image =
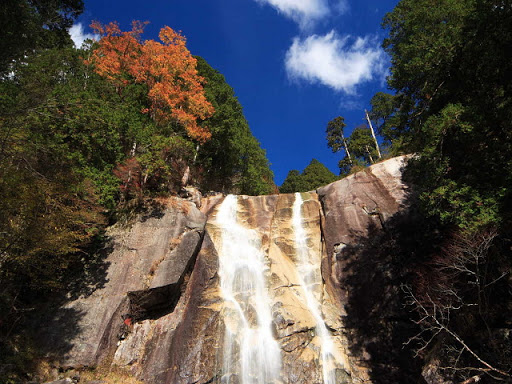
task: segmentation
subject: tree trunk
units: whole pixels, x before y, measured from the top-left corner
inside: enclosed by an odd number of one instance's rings
[[[193,160],[193,164],[195,164],[198,154],[198,153],[200,146],[201,145],[197,144]]]
[[[377,139],[370,119],[368,113],[366,109],[365,111],[366,116],[372,135],[372,136],[374,140],[379,159],[382,157],[381,154]]]
[[[370,151],[368,147],[369,146],[365,146],[371,163],[374,164],[374,161]]]
[[[352,157],[351,156],[346,142],[346,138],[345,140],[343,133],[342,135],[342,138],[346,153],[349,159],[350,164],[353,165]]]
[[[137,143],[138,142],[134,141],[132,148],[130,152],[130,156],[133,157],[134,157],[136,152],[137,147]]]
[[[187,165],[186,169],[183,176],[181,180],[181,183],[182,187],[186,187],[188,183],[190,176],[190,167]]]
[[[182,187],[186,187],[188,183],[190,176],[190,167],[188,164],[187,166],[183,176],[181,180],[181,183]],[[195,151],[194,157],[192,163],[195,164],[197,159],[198,153],[200,146],[201,145],[197,144]]]

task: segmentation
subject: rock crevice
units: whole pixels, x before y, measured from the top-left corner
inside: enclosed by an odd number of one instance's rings
[[[190,276],[203,242],[204,234],[204,227],[202,231],[198,230],[187,231],[179,238],[180,242],[171,252],[170,257],[157,260],[155,267],[150,269],[150,273],[154,274],[149,288],[135,291],[129,291],[127,294],[129,300],[130,306],[128,314],[134,321],[140,321],[145,319],[161,317],[169,313],[173,312],[184,290],[183,284],[187,276]]]

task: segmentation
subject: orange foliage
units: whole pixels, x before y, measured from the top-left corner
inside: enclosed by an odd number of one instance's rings
[[[136,158],[132,157],[127,159],[122,163],[117,165],[113,172],[115,176],[119,178],[122,183],[120,187],[122,192],[126,194],[132,193],[138,196],[142,196],[142,174],[141,167],[139,163]]]
[[[207,101],[202,84],[205,80],[197,73],[196,60],[187,49],[185,37],[166,26],[161,29],[159,36],[162,43],[151,40],[142,43],[140,39],[145,23],[134,21],[132,25],[132,30],[128,32],[122,32],[117,23],[113,22],[105,25],[94,21],[91,26],[96,32],[102,36],[88,63],[93,64],[96,72],[107,79],[120,88],[131,82],[142,83],[148,86],[148,96],[151,106],[149,110],[142,110],[143,114],[149,112],[158,123],[164,123],[173,118],[185,127],[189,136],[200,142],[204,142],[210,139],[211,134],[208,128],[198,126],[198,119],[203,120],[211,116],[214,111],[213,106]]]

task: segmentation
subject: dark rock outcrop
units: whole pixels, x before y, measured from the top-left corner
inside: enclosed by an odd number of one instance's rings
[[[393,335],[395,325],[399,320],[394,307],[397,303],[399,283],[390,266],[390,259],[393,255],[380,251],[380,238],[389,228],[391,220],[398,212],[403,212],[408,202],[409,189],[402,181],[401,176],[407,157],[398,157],[374,165],[362,171],[319,189],[319,197],[323,207],[324,217],[322,228],[325,240],[326,256],[323,260],[322,269],[328,291],[336,300],[335,306],[341,315],[342,326],[340,331],[346,339],[351,363],[358,372],[365,372],[367,382],[396,383],[393,371],[396,366],[396,353],[395,348],[402,349],[402,342]]]

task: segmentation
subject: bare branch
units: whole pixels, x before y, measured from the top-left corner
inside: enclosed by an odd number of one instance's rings
[[[450,305],[440,308],[427,292],[426,296],[431,306],[427,307],[415,296],[410,287],[404,285],[402,288],[409,298],[409,303],[415,307],[422,315],[421,319],[415,322],[423,327],[421,332],[408,340],[406,344],[408,344],[414,340],[417,340],[423,343],[416,352],[417,354],[424,350],[434,339],[438,335],[443,331],[454,339],[479,362],[491,371],[510,378],[510,374],[493,366],[482,358],[470,348],[462,338],[448,327],[450,319],[450,312],[462,307],[454,307]],[[425,340],[420,336],[427,331],[433,333],[429,340]]]

